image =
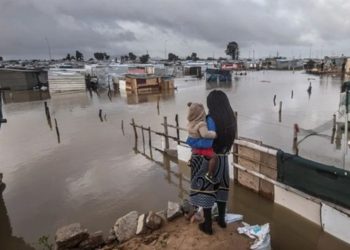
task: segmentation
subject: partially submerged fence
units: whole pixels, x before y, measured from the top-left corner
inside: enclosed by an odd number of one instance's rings
[[[163,126],[163,132],[153,130],[149,125],[148,127],[141,125],[137,125],[133,117],[130,124],[133,128],[135,139],[135,146],[139,145],[138,144],[138,139],[141,135],[142,143],[142,152],[149,158],[153,159],[153,150],[164,153],[173,154],[175,151],[170,149],[170,139],[178,144],[183,144],[187,143],[180,137],[180,131],[187,131],[186,129],[179,127],[179,119],[177,113],[175,116],[175,125],[168,123],[168,117],[166,116],[163,117],[163,123],[160,124]],[[159,136],[163,138],[164,145],[161,147],[156,147],[152,138],[152,134]],[[176,135],[174,136],[169,134],[169,129],[175,129]],[[123,121],[122,123],[122,131],[123,129]],[[146,148],[149,153],[147,155]],[[146,143],[146,136],[148,140]]]
[[[287,154],[275,148],[265,145],[260,141],[253,140],[245,138],[237,138],[234,143],[232,154],[234,171],[234,179],[240,184],[270,199],[274,200],[276,185],[282,188],[304,193],[344,207],[350,208],[350,172],[302,158],[296,155]],[[137,145],[139,136],[142,136],[142,153],[147,157],[153,159],[153,150],[168,154],[177,157],[177,150],[170,148],[170,139],[178,145],[184,145],[186,142],[180,137],[180,132],[186,132],[186,129],[180,127],[178,114],[174,118],[175,124],[169,124],[167,116],[163,117],[163,132],[156,131],[148,127],[136,124],[134,119],[132,119],[131,126],[133,127],[135,138],[135,145]],[[160,147],[154,147],[152,139],[152,135],[162,136],[164,144]],[[176,135],[170,135],[169,130],[174,129]],[[148,138],[148,143],[146,143],[146,135]],[[282,155],[286,156],[281,158]]]

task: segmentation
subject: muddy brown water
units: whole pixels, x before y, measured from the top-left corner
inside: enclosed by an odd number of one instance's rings
[[[174,114],[179,113],[181,127],[186,125],[186,102],[205,102],[207,94],[214,88],[219,88],[226,92],[234,109],[238,112],[239,134],[291,152],[292,146],[293,124],[297,123],[304,129],[314,128],[332,119],[332,115],[338,108],[341,79],[329,77],[321,78],[307,75],[300,72],[264,72],[260,71],[234,77],[232,84],[206,84],[204,80],[188,79],[176,79],[177,90],[172,92],[134,96],[115,93],[110,101],[106,92],[97,93],[78,93],[50,96],[36,92],[26,92],[7,94],[4,106],[4,115],[9,123],[1,125],[0,134],[0,172],[4,173],[6,188],[2,193],[0,204],[0,244],[9,248],[30,249],[29,244],[37,248],[38,237],[49,234],[52,240],[55,231],[58,227],[78,221],[91,232],[98,230],[108,232],[117,218],[134,209],[140,212],[165,208],[168,200],[179,201],[186,196],[188,188],[188,170],[182,165],[180,173],[177,164],[165,161],[159,153],[154,152],[155,158],[164,164],[155,163],[134,152],[134,135],[129,123],[133,117],[137,123],[160,130],[163,116],[168,116],[169,123],[174,123]],[[274,204],[236,185],[231,196],[230,211],[242,213],[249,223],[261,223],[270,222],[272,227],[272,243],[274,249],[349,249],[349,246],[322,232],[319,228],[284,208]],[[327,137],[311,137],[300,145],[300,154],[308,158],[342,167],[341,152]],[[48,103],[53,127],[49,127],[45,114],[44,101]],[[278,122],[278,102],[283,101],[282,120]],[[58,144],[53,118],[57,120],[60,136],[60,143]],[[153,136],[154,146],[161,147],[161,138]],[[312,92],[310,97],[307,92],[310,80],[312,84]],[[273,94],[276,94],[277,106],[273,105]],[[122,119],[124,123],[125,135],[121,131]],[[103,123],[99,116],[99,109],[102,109]],[[157,103],[160,99],[160,108],[158,114]],[[323,132],[330,135],[331,129]],[[291,90],[295,94],[291,100]]]

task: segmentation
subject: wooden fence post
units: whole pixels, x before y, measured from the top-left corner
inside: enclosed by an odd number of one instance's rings
[[[135,138],[137,141],[138,135],[137,134],[136,125],[133,117],[132,119],[132,124],[134,132]]]
[[[123,135],[124,136],[125,136],[124,127],[124,122],[122,119],[121,124],[121,128]]]
[[[333,114],[333,124],[332,131],[331,144],[335,143],[334,142],[336,129],[336,114]]]
[[[60,144],[60,134],[57,122],[56,118],[54,119],[55,123],[56,132],[57,136],[58,144]]]
[[[279,106],[279,122],[283,121],[282,120],[282,101],[280,101]]]
[[[234,143],[233,146],[233,159],[234,163],[238,164],[238,145]],[[238,139],[238,113],[236,112],[234,112],[235,120],[235,130],[236,128],[235,135],[235,139]],[[233,171],[234,173],[234,180],[237,181],[238,179],[238,169],[234,167]]]
[[[101,122],[103,122],[102,111],[102,109],[99,109],[99,117]]]
[[[168,117],[164,116],[164,124],[163,122],[164,127],[164,131],[165,145],[165,149],[169,149],[169,144],[168,131],[167,118]]]
[[[298,138],[299,128],[298,124],[294,124],[293,142],[293,150],[296,156],[297,155],[298,155],[299,150],[298,147]]]
[[[152,146],[151,133],[151,129],[149,125],[148,129],[148,133],[149,145],[150,154],[150,158],[153,159]]]
[[[145,155],[145,139],[144,132],[144,128],[145,127],[141,126],[142,137],[143,147],[143,152]]]
[[[178,114],[176,114],[175,119],[176,126],[176,130],[177,140],[178,144],[180,144],[180,138],[179,123]]]
[[[159,101],[160,103],[160,98],[158,95],[157,100],[157,110],[159,116],[160,114],[160,108]]]

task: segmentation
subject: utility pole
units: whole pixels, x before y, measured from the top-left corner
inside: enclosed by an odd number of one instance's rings
[[[47,38],[46,36],[45,39],[47,43],[49,55],[50,62],[52,60],[51,53],[51,48],[49,42],[49,40]]]
[[[1,88],[0,86],[0,128],[2,123],[7,123],[7,119],[3,118],[2,107],[2,97],[3,91],[8,91],[11,89],[7,87]]]
[[[167,48],[166,50],[167,42],[169,40],[165,40],[164,45],[164,59],[167,59]]]
[[[346,86],[346,93],[345,91],[346,96],[345,101],[345,115],[344,132],[344,141],[343,158],[343,167],[345,170],[346,166],[346,157],[348,146],[348,111],[349,113],[348,106],[348,90]]]

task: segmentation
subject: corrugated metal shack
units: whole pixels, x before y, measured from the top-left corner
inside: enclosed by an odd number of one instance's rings
[[[80,70],[73,71],[75,70],[64,71],[50,70],[48,75],[49,89],[50,93],[68,92],[75,91],[85,91],[86,89],[85,74],[85,70]]]
[[[47,83],[48,78],[47,76],[47,72],[42,70],[27,70],[15,69],[1,68],[0,71],[0,87],[10,87],[12,91],[13,90],[31,90],[36,86],[39,84],[43,84]]]

